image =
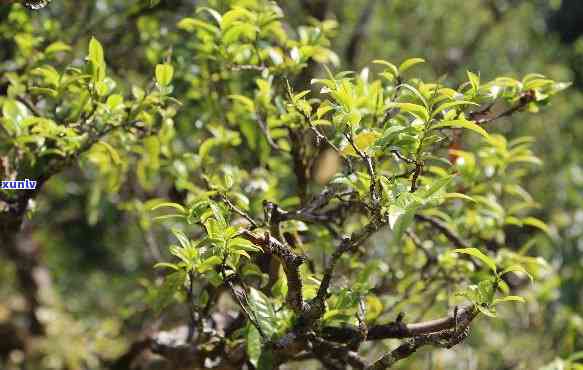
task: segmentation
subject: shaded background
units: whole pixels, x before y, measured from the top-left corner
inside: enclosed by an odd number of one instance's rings
[[[279,2],[292,26],[304,24],[309,17],[334,20],[338,23],[332,49],[339,54],[342,69],[359,70],[376,58],[398,62],[412,56],[424,58],[430,63],[420,71],[427,76],[444,77],[449,84],[465,80],[466,68],[479,73],[486,80],[500,75],[515,77],[538,71],[556,80],[573,81],[573,85],[540,115],[522,115],[496,123],[496,128],[514,136],[525,135],[536,137],[535,153],[545,162],[525,185],[540,205],[535,215],[551,225],[551,237],[541,236],[531,248],[550,262],[549,274],[529,291],[529,304],[511,310],[498,320],[480,320],[468,342],[453,351],[438,351],[403,362],[400,368],[446,369],[560,369],[560,362],[583,348],[583,0],[291,0]],[[150,228],[138,205],[125,200],[157,196],[181,198],[178,190],[158,179],[151,191],[145,193],[129,179],[120,192],[112,195],[95,186],[95,171],[72,169],[52,180],[39,201],[38,209],[22,238],[34,248],[52,275],[51,288],[46,290],[51,305],[43,313],[49,321],[47,339],[34,344],[40,349],[39,362],[41,368],[98,369],[106,358],[114,358],[125,350],[132,333],[138,333],[152,316],[145,305],[147,281],[155,276],[152,267],[167,244],[167,236]],[[19,35],[30,34],[44,45],[59,39],[74,46],[73,60],[82,57],[92,34],[105,45],[108,66],[118,80],[145,84],[154,65],[164,58],[172,45],[175,58],[185,58],[187,39],[174,29],[178,19],[191,14],[204,1],[166,0],[153,7],[131,1],[84,1],[54,0],[47,9],[33,14],[20,8],[0,4],[0,93],[7,87],[4,75],[25,62],[15,57]],[[0,260],[0,364],[17,368],[20,360],[14,333],[2,331],[6,322],[17,320],[23,302],[14,280],[15,266]],[[188,99],[197,97],[195,87],[183,83],[175,93],[186,105],[177,118],[178,136],[187,137],[193,129],[194,114],[188,109]],[[526,237],[519,228],[509,231],[508,247],[519,249]],[[216,6],[225,7],[230,1],[209,1]]]

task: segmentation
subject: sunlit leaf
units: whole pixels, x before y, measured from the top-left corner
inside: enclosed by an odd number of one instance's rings
[[[403,73],[412,67],[418,64],[426,62],[425,61],[425,60],[421,58],[413,58],[405,60],[403,63],[401,63],[398,69],[399,73]]]
[[[482,127],[471,121],[460,119],[456,119],[458,120],[443,121],[436,124],[432,126],[432,129],[447,128],[463,128],[468,129],[477,133],[488,139],[489,135]]]
[[[475,248],[463,248],[461,249],[455,249],[452,251],[456,253],[467,254],[473,256],[477,258],[485,264],[494,272],[498,271],[497,270],[496,264],[494,260],[490,257],[481,252],[479,249]]]

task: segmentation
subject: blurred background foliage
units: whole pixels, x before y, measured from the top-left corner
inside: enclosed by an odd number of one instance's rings
[[[418,70],[430,78],[442,78],[452,85],[465,79],[467,69],[477,72],[486,80],[499,76],[520,77],[527,73],[540,72],[558,81],[573,81],[574,85],[541,114],[513,117],[495,123],[497,130],[515,136],[533,136],[536,140],[533,150],[545,163],[527,177],[526,187],[539,204],[535,216],[550,224],[550,235],[541,234],[530,247],[533,254],[543,256],[550,264],[548,275],[524,293],[531,298],[526,305],[508,307],[503,320],[479,320],[469,340],[452,351],[429,352],[400,364],[401,368],[445,369],[560,369],[577,366],[568,359],[583,348],[583,4],[577,0],[303,0],[278,1],[292,28],[307,23],[311,17],[319,18],[338,57],[338,68],[359,71],[374,59],[399,61],[416,55],[431,62]],[[156,277],[152,266],[171,237],[151,226],[142,201],[157,197],[172,197],[179,202],[185,194],[178,181],[168,181],[164,172],[143,170],[141,176],[125,179],[123,184],[113,184],[88,162],[51,180],[37,204],[37,211],[23,233],[25,238],[38,246],[53,278],[53,289],[43,298],[52,303],[41,313],[49,325],[47,338],[31,344],[39,349],[39,368],[95,369],[124,352],[134,334],[152,323],[147,304],[149,282]],[[138,1],[95,0],[55,0],[44,11],[30,12],[19,6],[0,5],[0,93],[5,94],[8,73],[24,68],[36,57],[35,51],[57,40],[71,46],[71,52],[55,55],[55,62],[78,62],[85,56],[89,39],[94,35],[104,46],[110,72],[128,93],[132,85],[148,86],[154,66],[171,56],[179,76],[187,76],[193,66],[189,62],[192,51],[188,34],[177,29],[177,23],[206,1],[184,0]],[[175,135],[186,152],[196,149],[197,109],[188,103],[200,99],[199,80],[182,77],[175,85],[174,96],[180,97],[183,104],[176,117]],[[13,319],[23,304],[14,283],[14,265],[0,260],[0,322]],[[518,249],[529,236],[526,229],[507,229],[509,247]],[[209,0],[210,5],[223,10],[233,3],[250,3],[254,0]],[[22,360],[15,351],[8,358],[0,359],[0,364],[17,368]],[[169,169],[175,180],[188,168]],[[0,349],[6,344],[0,327]]]

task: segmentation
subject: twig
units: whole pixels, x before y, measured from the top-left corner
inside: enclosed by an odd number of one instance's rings
[[[410,193],[414,193],[417,189],[417,182],[420,176],[423,171],[424,163],[420,160],[416,160],[415,163],[415,168],[413,171],[413,177],[411,183]]]
[[[240,216],[244,218],[251,224],[252,228],[252,229],[256,229],[258,227],[258,223],[249,215],[247,213],[240,209],[234,204],[231,201],[226,195],[222,195],[222,199],[227,206],[234,212]]]
[[[535,100],[535,95],[534,91],[530,90],[523,93],[520,97],[517,103],[504,111],[496,115],[489,117],[482,118],[478,115],[477,119],[474,119],[476,123],[481,125],[486,124],[507,116],[511,116],[511,115],[527,106],[529,103]],[[470,119],[473,119],[472,113],[476,116],[476,114],[481,112],[471,112],[470,115]]]
[[[413,159],[408,158],[402,155],[399,150],[394,149],[390,151],[398,158],[398,159],[403,161],[407,163],[407,164],[411,164],[415,165],[416,163],[417,162]]]
[[[189,323],[187,337],[185,342],[189,343],[193,340],[194,334],[197,322],[196,317],[196,307],[194,303],[194,274],[191,270],[188,274],[189,280],[189,284],[187,289],[187,304],[189,312]]]
[[[225,286],[229,289],[233,297],[236,301],[247,317],[250,322],[254,325],[263,339],[266,340],[268,339],[262,329],[258,322],[254,313],[249,309],[249,305],[247,296],[247,292],[238,274],[234,273],[228,276],[226,275],[225,266],[225,262],[221,266],[221,273],[223,277],[223,281]]]
[[[428,223],[434,227],[438,230],[452,242],[456,247],[461,248],[470,248],[471,246],[444,223],[440,220],[433,217],[420,214],[416,214],[414,218],[420,221]]]
[[[337,263],[341,256],[348,251],[356,248],[362,244],[375,232],[384,224],[368,223],[363,229],[349,237],[344,237],[333,254],[325,270],[324,275],[320,284],[317,295],[317,299],[323,301],[327,298],[329,286]]]
[[[39,117],[43,117],[44,115],[43,113],[39,111],[33,103],[27,98],[23,96],[16,96],[16,100],[17,100],[25,105],[35,116]]]
[[[377,190],[377,181],[375,172],[373,159],[369,155],[365,153],[357,147],[352,137],[352,135],[345,132],[344,135],[351,145],[355,151],[365,162],[367,170],[369,175],[370,181],[370,188],[369,188],[371,200],[373,211],[375,211],[377,220],[380,219],[380,209],[378,209],[380,200],[380,197]]]
[[[255,113],[257,123],[259,127],[263,133],[267,141],[271,148],[278,151],[282,151],[283,150],[274,140],[269,130],[268,126],[263,117],[259,112]]]
[[[381,125],[384,126],[389,120],[395,116],[400,112],[400,108],[392,108],[387,110],[381,121]],[[396,101],[399,96],[400,90],[401,92],[402,81],[401,77],[399,76],[398,75],[395,81],[395,88],[392,98],[391,96],[391,101]]]

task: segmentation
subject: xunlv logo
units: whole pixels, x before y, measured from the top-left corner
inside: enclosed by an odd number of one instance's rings
[[[36,187],[37,181],[33,181],[28,179],[24,180],[2,181],[0,183],[0,189],[13,190],[32,190],[36,189]]]

